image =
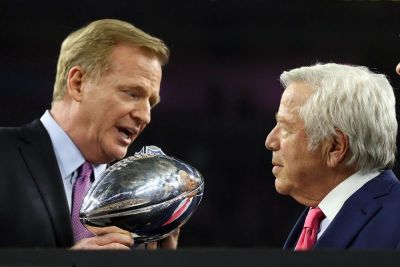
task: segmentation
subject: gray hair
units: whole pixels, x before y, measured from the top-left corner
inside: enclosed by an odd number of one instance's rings
[[[308,138],[308,144],[309,150],[313,150],[323,141],[333,137],[338,129],[348,136],[349,140],[350,153],[347,157],[347,165],[356,164],[358,170],[374,170],[389,169],[393,167],[395,161],[396,151],[397,119],[396,119],[395,98],[392,87],[384,75],[371,72],[368,68],[360,66],[350,66],[330,63],[331,64],[317,64],[312,66],[299,68],[283,72],[280,77],[282,85],[286,88],[292,83],[296,82],[305,83],[311,87],[313,93],[299,109],[299,116],[304,120],[305,128]]]

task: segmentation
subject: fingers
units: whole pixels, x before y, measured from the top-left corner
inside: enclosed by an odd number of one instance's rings
[[[158,242],[150,242],[146,244],[146,246],[147,250],[156,250],[158,246]]]
[[[97,235],[90,238],[86,238],[81,240],[70,249],[89,249],[93,250],[102,249],[121,249],[128,250],[133,246],[134,242],[131,233],[127,231],[114,226],[101,228],[97,227],[87,226],[87,228],[93,233]],[[180,229],[177,229],[168,236],[162,240],[158,242],[151,242],[146,245],[147,250],[154,250],[158,248],[158,247],[166,249],[176,249],[178,245],[178,240],[180,232]]]
[[[103,235],[109,233],[118,233],[125,234],[130,236],[131,235],[129,231],[127,231],[115,226],[101,227],[97,227],[86,225],[84,226],[91,232],[96,235]]]
[[[70,248],[73,250],[130,250],[130,247],[117,243],[111,243],[101,246],[100,246],[91,240],[85,240],[83,239],[80,241],[72,247]],[[93,238],[89,238],[87,239],[91,239]]]
[[[129,250],[132,246],[134,242],[130,234],[126,234],[126,230],[122,233],[118,232],[107,233],[92,237],[83,239],[76,243],[71,249],[75,250],[76,249],[88,249],[92,250],[103,249],[118,249]],[[112,230],[110,229],[103,231],[106,232]]]
[[[146,248],[149,250],[156,250],[157,248],[170,249],[176,249],[178,245],[178,240],[180,232],[180,229],[177,229],[165,238],[157,242],[150,242],[146,244]]]
[[[95,237],[95,242],[100,246],[104,246],[108,244],[115,243],[117,243],[130,247],[133,245],[133,240],[131,236],[129,235],[118,233],[107,233],[109,234],[100,235]]]
[[[166,249],[176,249],[178,245],[178,240],[180,232],[180,229],[176,229],[176,230],[169,235],[169,236],[164,239],[160,241],[160,247]]]

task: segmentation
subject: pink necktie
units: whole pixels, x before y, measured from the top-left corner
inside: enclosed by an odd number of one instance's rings
[[[94,235],[84,227],[80,221],[79,214],[80,209],[84,198],[91,185],[91,175],[93,171],[92,165],[86,161],[80,168],[78,172],[78,176],[75,181],[73,188],[72,199],[72,208],[71,219],[74,238],[75,243],[80,240],[84,238],[93,236]]]
[[[318,231],[319,229],[320,223],[325,217],[324,213],[317,207],[318,208],[311,208],[308,213],[305,220],[304,226],[295,249],[295,251],[304,250],[310,250],[314,245],[316,243]]]

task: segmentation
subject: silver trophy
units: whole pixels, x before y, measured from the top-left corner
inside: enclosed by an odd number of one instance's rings
[[[80,212],[80,217],[83,224],[99,227],[115,226],[131,232],[136,243],[156,241],[163,238],[187,222],[198,206],[202,198],[204,187],[203,177],[195,168],[180,160],[166,155],[156,146],[147,146],[133,156],[129,157],[118,162],[109,168],[95,181],[84,199]]]

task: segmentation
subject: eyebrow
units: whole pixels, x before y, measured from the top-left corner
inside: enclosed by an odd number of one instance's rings
[[[279,115],[278,111],[276,114],[275,112],[275,118],[278,123],[278,121],[283,122],[281,121],[286,122],[286,120],[280,115]]]
[[[122,88],[126,88],[131,91],[136,91],[144,95],[148,94],[148,92],[149,90],[139,85],[135,86],[120,84],[117,85],[117,86]],[[161,100],[160,96],[158,95],[152,95],[149,97],[150,105],[151,103],[151,108],[155,107]]]
[[[294,123],[286,119],[277,112],[275,115],[276,122],[282,123],[289,126],[293,124]]]
[[[152,108],[156,106],[160,101],[160,96],[158,95],[150,95],[149,100]],[[132,87],[131,90],[137,90],[141,93],[146,94],[148,93],[149,89],[147,89],[141,86],[134,86],[136,87]]]
[[[153,108],[158,104],[160,103],[161,99],[159,95],[155,96],[150,98],[150,102],[152,103],[151,106]]]

